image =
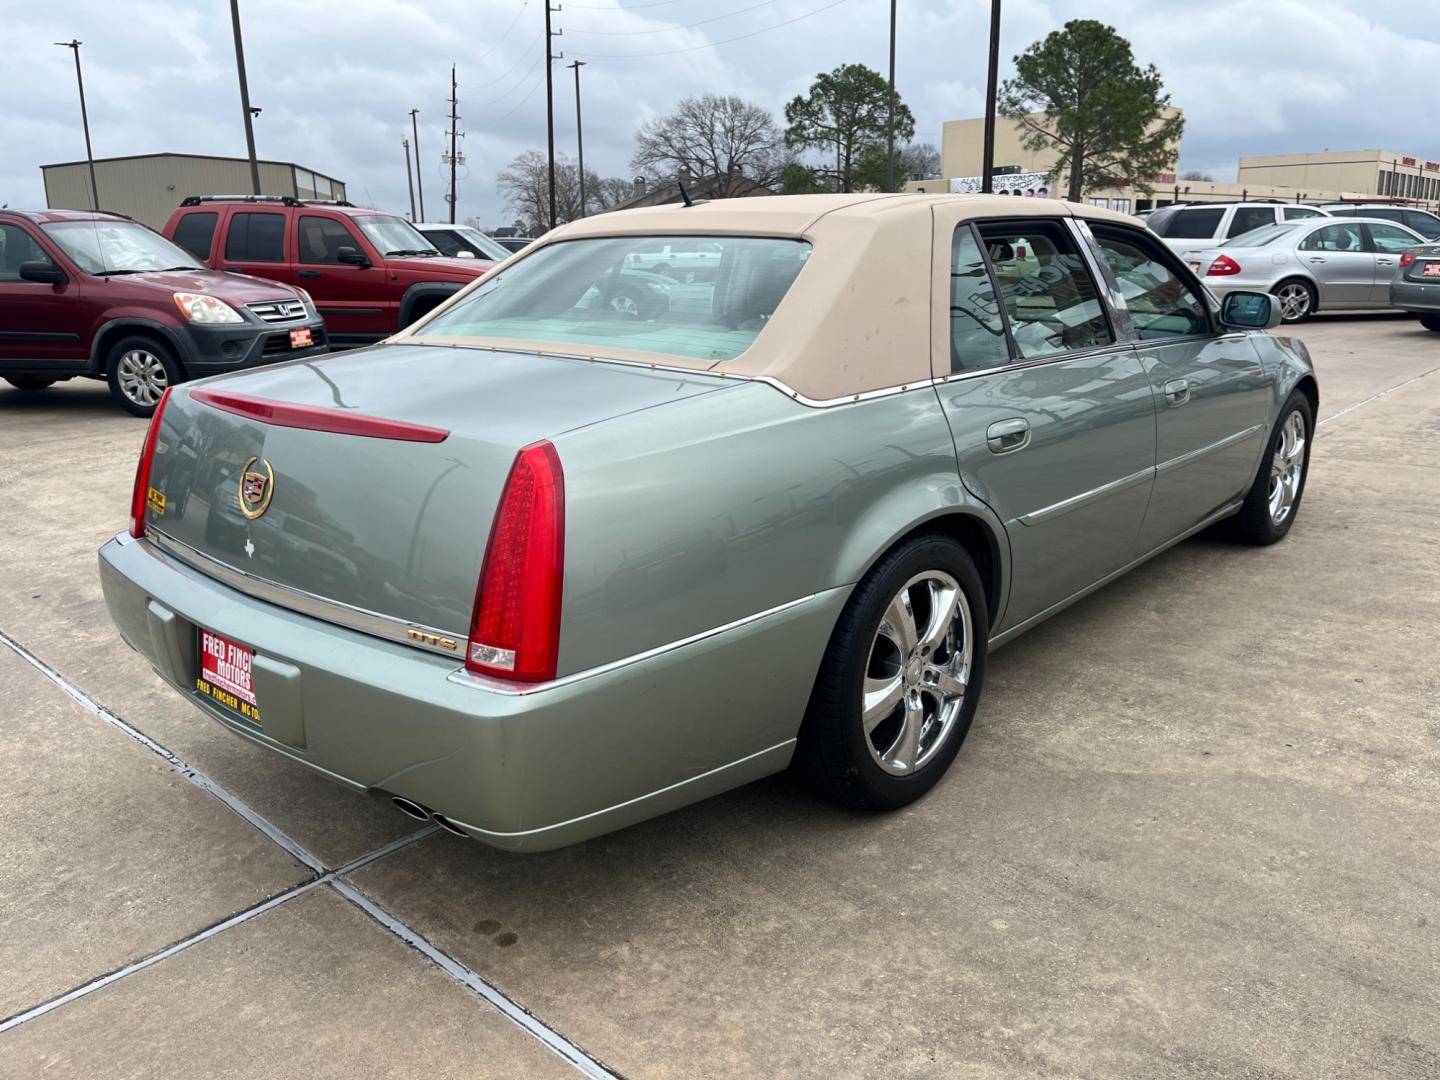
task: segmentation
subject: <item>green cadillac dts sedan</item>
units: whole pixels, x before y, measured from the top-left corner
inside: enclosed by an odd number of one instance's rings
[[[1069,203],[976,196],[859,195],[756,198],[604,214],[557,229],[380,346],[176,386],[156,410],[137,471],[130,527],[99,551],[104,594],[119,631],[179,693],[235,733],[450,830],[508,849],[551,849],[633,823],[795,765],[835,798],[864,808],[895,809],[925,794],[954,760],[980,700],[987,652],[1166,547],[1224,518],[1240,542],[1271,544],[1286,535],[1300,507],[1318,398],[1313,367],[1301,343],[1263,333],[1278,321],[1268,296],[1232,292],[1221,306],[1164,244],[1127,216]],[[651,253],[700,243],[716,256],[704,274],[662,275]]]

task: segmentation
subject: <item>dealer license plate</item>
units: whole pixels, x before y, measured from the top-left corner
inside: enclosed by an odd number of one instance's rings
[[[253,650],[233,642],[202,627],[199,631],[200,668],[196,683],[196,690],[223,707],[256,724],[261,723],[261,715],[253,688],[252,674]]]
[[[313,335],[311,328],[305,327],[290,330],[290,343],[292,348],[305,348],[310,347],[314,344]]]
[[[1440,277],[1440,262],[1431,261],[1425,264],[1422,272],[1422,276],[1429,277]]]

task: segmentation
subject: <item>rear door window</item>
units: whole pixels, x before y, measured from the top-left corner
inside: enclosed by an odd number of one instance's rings
[[[284,262],[285,215],[280,213],[254,212],[238,212],[231,216],[226,240],[225,259],[238,262]]]
[[[1179,210],[1165,224],[1163,236],[1173,239],[1209,239],[1216,235],[1225,213],[1224,208],[1192,208]]]
[[[1371,250],[1384,254],[1398,254],[1412,249],[1419,243],[1414,236],[1397,226],[1382,224],[1372,224],[1367,227],[1372,243]]]
[[[1342,252],[1350,251],[1359,252],[1366,250],[1361,227],[1358,223],[1347,222],[1330,225],[1317,229],[1304,239],[1299,246],[1300,250]]]
[[[1230,225],[1226,233],[1227,238],[1232,238],[1255,229],[1274,223],[1276,219],[1276,210],[1272,207],[1250,207],[1242,206],[1236,208]]]
[[[218,213],[207,211],[184,214],[178,223],[172,240],[202,261],[208,260],[212,249],[215,231],[218,220]]]
[[[1087,350],[1111,344],[1115,340],[1094,281],[1069,233],[1056,221],[1039,220],[1020,223],[989,222],[980,224],[980,233],[991,261],[1019,358],[1033,359],[1065,352]]]
[[[1307,218],[1321,217],[1325,215],[1315,209],[1304,207],[1289,206],[1283,209],[1283,216],[1285,220],[1295,220]]]
[[[952,245],[950,303],[951,347],[951,372],[957,372],[983,369],[1008,363],[1012,356],[1004,319],[991,273],[971,225],[965,222],[956,229]]]

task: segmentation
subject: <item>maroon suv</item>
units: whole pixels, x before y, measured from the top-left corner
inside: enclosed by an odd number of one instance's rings
[[[355,207],[346,202],[304,201],[286,196],[188,196],[166,223],[164,234],[214,268],[238,271],[304,288],[312,295],[334,345],[372,344],[411,323],[495,265],[490,260],[445,258],[425,236],[403,219],[387,213]]]
[[[156,232],[119,214],[58,210],[28,212],[0,209],[0,376],[20,389],[36,390],[76,376],[107,379],[112,392],[126,409],[138,416],[149,416],[166,388],[181,380],[327,351],[324,324],[304,291],[270,281],[213,271]]]

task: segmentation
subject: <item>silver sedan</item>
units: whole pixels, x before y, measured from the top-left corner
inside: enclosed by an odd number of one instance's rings
[[[1393,222],[1364,218],[1305,220],[1279,223],[1252,230],[1215,247],[1186,250],[1182,255],[1191,268],[1219,298],[1234,291],[1269,292],[1278,298],[1282,323],[1300,323],[1318,311],[1391,308],[1390,287],[1402,254],[1425,242],[1415,231]]]

